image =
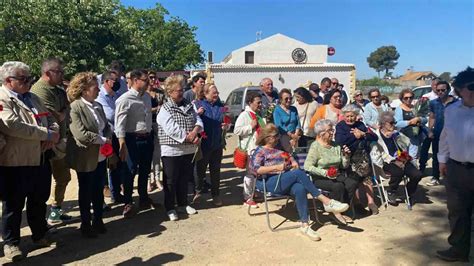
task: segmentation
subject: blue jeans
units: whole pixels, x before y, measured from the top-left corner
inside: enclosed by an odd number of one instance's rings
[[[134,177],[138,172],[138,191],[140,202],[148,199],[147,185],[148,177],[150,172],[153,153],[153,142],[151,134],[146,137],[138,137],[132,133],[127,133],[125,138],[126,146],[127,144],[128,155],[126,161],[126,165],[124,183],[124,204],[132,204],[133,185]]]
[[[283,195],[289,194],[295,197],[296,205],[299,216],[301,222],[308,222],[309,218],[308,210],[307,193],[310,193],[314,198],[318,197],[321,193],[319,189],[313,184],[305,172],[299,169],[295,169],[281,174],[279,182],[277,187],[278,175],[269,176],[266,180],[266,190],[271,193]],[[258,179],[256,185],[259,190],[263,191],[263,182]]]
[[[81,218],[81,227],[87,228],[91,226],[92,217],[90,212],[91,206],[91,202],[94,213],[94,219],[93,223],[102,223],[103,204],[104,200],[103,191],[103,185],[105,180],[106,174],[106,160],[99,162],[95,170],[90,172],[77,172],[79,187],[79,200],[78,198]]]

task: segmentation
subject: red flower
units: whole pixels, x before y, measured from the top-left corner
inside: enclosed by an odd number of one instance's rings
[[[34,115],[34,118],[38,118],[45,117],[49,116],[51,114],[48,112],[42,112],[44,113],[39,113]]]
[[[231,120],[230,116],[226,115],[225,115],[223,119],[223,123],[227,125],[230,124],[231,124]]]
[[[290,158],[290,154],[287,152],[283,152],[281,155],[282,158],[286,160],[288,160]]]
[[[3,111],[3,105],[0,105],[0,111]]]
[[[113,149],[112,145],[108,144],[110,143],[106,143],[100,147],[100,152],[99,150],[100,154],[101,154],[106,157],[110,157],[113,153]]]
[[[401,153],[400,151],[397,157],[398,160],[403,161],[411,161],[412,159],[412,158],[407,151],[402,151]]]
[[[200,134],[202,139],[207,139],[208,136],[207,136],[206,132],[202,131]]]
[[[338,173],[338,170],[333,166],[331,166],[327,171],[327,176],[330,177],[336,177]]]

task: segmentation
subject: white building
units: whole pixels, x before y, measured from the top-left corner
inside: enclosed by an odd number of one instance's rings
[[[353,64],[335,63],[327,63],[328,51],[328,45],[310,45],[281,34],[276,34],[269,37],[233,51],[220,63],[211,63],[206,66],[206,71],[209,79],[213,81],[219,89],[221,99],[225,100],[232,90],[236,88],[252,84],[258,86],[260,81],[267,76],[272,79],[275,87],[279,89],[286,88],[293,90],[300,86],[306,85],[311,82],[319,83],[323,77],[338,78],[339,82],[344,84],[344,88],[348,93],[355,89],[355,67]]]

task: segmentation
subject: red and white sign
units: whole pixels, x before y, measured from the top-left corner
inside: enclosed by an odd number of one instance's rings
[[[328,47],[328,55],[331,56],[335,54],[335,48],[333,47]]]

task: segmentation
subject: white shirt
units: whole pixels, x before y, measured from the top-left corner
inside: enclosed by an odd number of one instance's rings
[[[150,133],[152,129],[151,97],[148,93],[144,93],[141,96],[138,91],[134,89],[131,89],[125,93],[116,101],[115,120],[115,132],[118,138],[124,138],[126,133]]]
[[[99,132],[98,132],[100,137],[95,140],[94,144],[98,144],[102,145],[106,143],[106,139],[104,136],[103,132],[105,128],[105,123],[107,122],[103,120],[100,116],[96,108],[99,108],[96,102],[92,103],[88,101],[81,97],[81,101],[85,103],[88,108],[93,115],[98,126]],[[103,155],[99,153],[98,162],[100,162],[106,159]]]
[[[461,162],[465,162],[474,163],[474,107],[468,107],[464,105],[462,99],[450,105],[445,110],[445,120],[443,129],[440,137],[439,146],[438,159],[440,163],[446,163],[449,158]]]
[[[185,142],[187,132],[180,127],[172,118],[169,112],[162,108],[161,108],[157,116],[156,121],[163,129],[168,136],[173,139],[181,143]],[[161,144],[161,156],[167,156],[172,157],[185,155],[189,154],[193,154],[196,150],[197,145],[188,145],[184,146],[180,145],[169,145]],[[200,116],[196,114],[196,122],[195,126],[199,126],[204,129],[204,126]],[[185,105],[178,107],[184,111],[185,109]]]

